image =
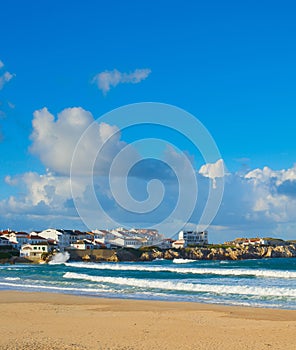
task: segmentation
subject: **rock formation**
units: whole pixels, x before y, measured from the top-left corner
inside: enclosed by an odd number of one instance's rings
[[[143,252],[138,260],[143,261],[149,261],[162,258],[164,259],[171,260],[179,258],[194,260],[239,260],[252,259],[275,258],[281,258],[296,257],[296,245],[292,244],[284,246],[250,246],[238,245],[235,247],[205,247],[185,248],[176,250],[172,249],[166,250],[164,251],[154,250]]]

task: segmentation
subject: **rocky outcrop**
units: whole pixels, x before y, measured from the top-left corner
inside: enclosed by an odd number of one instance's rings
[[[176,249],[161,250],[157,248],[146,248],[145,250],[127,249],[124,248],[116,250],[103,249],[93,250],[68,250],[70,256],[70,260],[74,261],[97,262],[109,262],[132,261],[152,261],[158,259],[172,260],[175,259],[202,260],[239,260],[252,259],[275,258],[296,258],[296,244],[292,244],[279,246],[252,246],[236,245],[235,247],[217,246],[200,247]],[[31,263],[34,261],[19,257],[13,256],[0,259],[0,263],[8,263],[12,264],[19,263]],[[35,261],[35,263],[44,263],[50,261],[50,255],[47,259],[39,261]]]
[[[86,250],[82,251],[78,250],[69,250],[71,260],[77,261],[94,262],[109,262],[132,261],[152,261],[158,259],[172,260],[177,259],[202,260],[240,260],[251,259],[274,258],[285,258],[296,257],[296,244],[289,244],[291,245],[279,246],[250,246],[238,245],[234,247],[220,246],[197,247],[191,248],[175,249],[161,250],[157,248],[148,248],[144,250],[129,249],[107,250],[100,249],[96,250]]]
[[[292,244],[287,246],[266,247],[258,246],[244,246],[242,245],[234,247],[211,247],[207,248],[201,247],[191,248],[187,248],[176,250],[171,249],[164,251],[151,251],[142,253],[139,260],[142,261],[149,261],[162,258],[164,259],[171,260],[180,258],[194,260],[240,260],[251,259],[274,258],[281,258],[296,257],[296,246]]]
[[[74,250],[71,249],[67,250],[70,255],[70,260],[75,261],[96,262],[116,262],[120,261],[117,255],[117,252],[113,250],[97,249],[99,250]]]
[[[31,263],[33,262],[27,259],[26,258],[13,256],[14,257],[0,259],[0,264],[10,264],[12,265],[18,263],[24,264],[27,263]]]

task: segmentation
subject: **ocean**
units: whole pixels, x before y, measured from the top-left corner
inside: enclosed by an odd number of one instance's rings
[[[99,297],[171,301],[183,301],[257,307],[287,309],[296,309],[296,259],[275,259],[232,261],[194,261],[178,259],[173,261],[157,260],[150,262],[95,263],[67,262],[65,255],[60,255],[54,264],[32,265],[28,264],[0,265],[0,290],[38,291]]]

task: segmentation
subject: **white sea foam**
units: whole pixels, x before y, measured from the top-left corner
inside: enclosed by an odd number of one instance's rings
[[[296,289],[286,288],[279,288],[275,287],[269,288],[258,287],[242,286],[237,285],[233,286],[214,285],[204,284],[187,283],[175,281],[139,279],[132,278],[116,277],[92,276],[86,274],[82,274],[70,272],[66,272],[63,277],[68,279],[83,280],[101,283],[107,283],[115,285],[149,289],[155,289],[177,291],[197,292],[210,293],[222,295],[232,294],[270,297],[291,297],[296,298]]]
[[[32,289],[43,290],[52,290],[64,292],[76,292],[80,293],[84,292],[89,293],[110,292],[114,292],[114,290],[113,289],[99,288],[80,288],[68,287],[48,286],[43,285],[27,284],[25,283],[23,284],[0,282],[0,286],[4,286],[17,287],[24,289],[28,288]]]
[[[20,278],[18,277],[7,277],[5,278],[4,279],[4,280],[13,281],[20,280]]]
[[[53,256],[52,260],[48,264],[55,265],[63,264],[69,260],[70,256],[71,255],[67,252],[62,252],[64,253],[57,253],[57,254]]]
[[[189,263],[196,262],[196,260],[184,259],[180,258],[176,259],[178,258],[174,259],[173,258],[173,263],[178,264],[185,264]]]
[[[231,269],[227,268],[192,268],[180,267],[150,266],[120,264],[94,263],[65,263],[65,265],[70,267],[92,269],[104,270],[127,271],[159,272],[169,272],[183,274],[213,275],[232,276],[251,276],[263,278],[282,278],[291,279],[296,278],[296,271],[273,270],[251,269],[239,269],[235,268]]]

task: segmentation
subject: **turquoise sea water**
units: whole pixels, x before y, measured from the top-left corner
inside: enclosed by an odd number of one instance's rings
[[[264,259],[266,260],[224,261],[185,261],[181,260],[171,261],[160,260],[151,262],[133,263],[88,263],[68,262],[52,265],[47,264],[39,265],[0,265],[0,290],[41,291],[103,297],[137,299],[146,299],[176,301],[185,301],[209,303],[290,309],[296,309],[296,259]]]

